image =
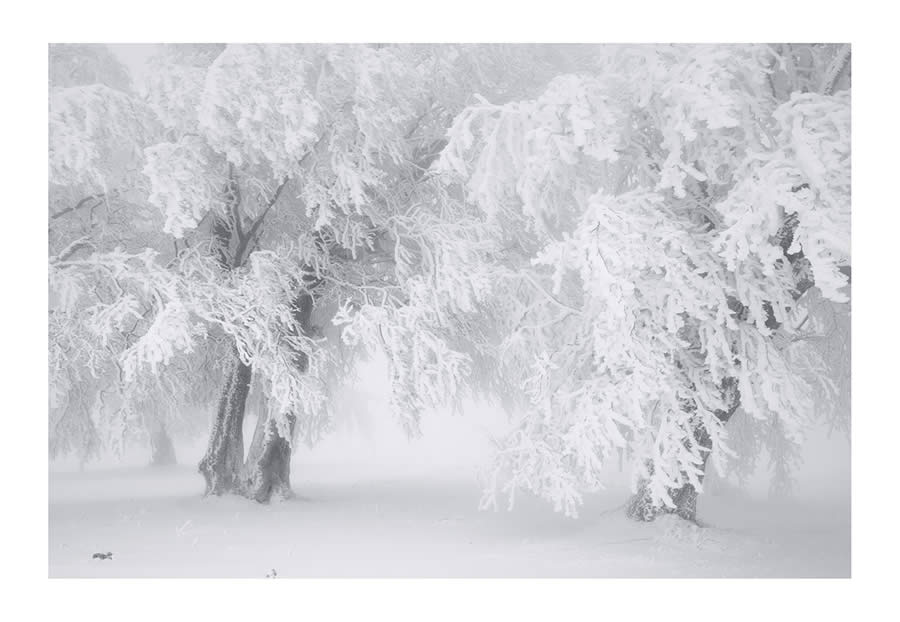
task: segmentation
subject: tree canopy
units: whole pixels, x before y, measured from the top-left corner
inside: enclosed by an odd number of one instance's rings
[[[496,363],[526,394],[525,414],[498,453],[494,483],[512,495],[517,488],[527,488],[551,500],[558,509],[574,514],[583,490],[597,488],[602,465],[621,455],[648,484],[652,504],[672,504],[671,491],[687,484],[700,488],[707,457],[720,470],[733,451],[724,425],[737,406],[754,426],[778,430],[764,437],[797,443],[812,419],[827,409],[831,377],[807,339],[813,286],[819,299],[846,303],[850,257],[850,95],[841,88],[848,52],[847,46],[628,46],[605,49],[592,71],[556,77],[537,98],[497,105],[484,100],[458,114],[440,164],[486,223],[507,240],[502,253],[491,258],[499,270],[493,291],[502,307]],[[491,487],[486,500],[495,504],[496,487]]]
[[[423,411],[471,394],[502,397],[514,420],[509,436],[499,447],[486,503],[524,487],[546,498],[558,509],[574,515],[583,492],[598,487],[600,469],[614,458],[628,461],[655,506],[672,505],[672,491],[689,483],[700,490],[707,458],[721,471],[739,452],[725,425],[738,408],[751,436],[794,445],[834,392],[835,362],[809,336],[822,333],[822,309],[847,314],[850,256],[850,107],[848,46],[178,45],[162,47],[139,94],[104,54],[80,49],[51,51],[50,130],[51,446],[63,451],[93,444],[102,411],[123,425],[164,393],[172,403],[212,404],[228,349],[253,371],[254,388],[283,438],[314,441],[329,428],[332,391],[359,349],[383,351],[390,365],[391,405],[404,427],[414,432]],[[202,383],[184,372],[205,369]]]

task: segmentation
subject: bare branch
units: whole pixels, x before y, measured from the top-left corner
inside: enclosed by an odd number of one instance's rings
[[[227,192],[231,210],[231,215],[234,222],[234,229],[239,242],[243,242],[244,236],[242,219],[239,209],[242,199],[238,183],[234,176],[234,169],[233,164],[229,163],[229,179]]]
[[[88,247],[93,248],[95,247],[90,241],[89,237],[85,236],[76,240],[70,244],[56,257],[56,261],[60,262],[65,261],[71,257],[76,252],[80,249]]]
[[[272,197],[260,215],[256,218],[245,236],[241,239],[235,254],[234,260],[237,267],[243,260],[243,256],[252,241],[262,225],[268,213],[275,204],[289,180],[286,176],[276,189]]]
[[[73,206],[68,207],[50,215],[50,221],[55,220],[71,212],[77,211],[93,200],[99,200],[98,202],[91,206],[92,209],[100,205],[105,197],[105,193],[98,193],[98,194],[86,196]]]

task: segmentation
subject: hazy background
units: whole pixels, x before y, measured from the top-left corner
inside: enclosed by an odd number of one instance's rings
[[[409,438],[392,416],[388,408],[387,373],[383,359],[379,358],[360,364],[353,390],[342,394],[335,409],[335,429],[313,448],[301,444],[294,453],[292,479],[295,492],[301,495],[303,483],[311,470],[327,476],[329,470],[365,480],[378,479],[427,479],[433,477],[471,480],[473,492],[480,491],[480,474],[491,464],[492,438],[499,437],[509,428],[508,416],[497,406],[469,401],[455,414],[448,409],[426,413],[422,419],[422,436]],[[796,473],[793,495],[799,498],[850,497],[850,442],[845,433],[820,426],[811,430],[802,450],[803,463]],[[148,447],[132,446],[121,456],[106,455],[85,465],[84,470],[100,470],[148,465],[150,456]],[[770,479],[767,454],[762,453],[755,473],[742,490],[757,497],[767,497]],[[205,449],[205,434],[193,442],[175,439],[177,460],[182,465],[197,465]],[[628,486],[629,473],[619,471],[617,463],[606,468],[608,485],[615,488]],[[51,462],[51,473],[79,471],[81,466],[71,457]],[[709,469],[709,493],[714,495],[737,485],[733,479],[725,483]],[[244,424],[245,448],[249,443],[256,421],[255,413],[248,411]],[[198,493],[202,493],[203,481],[198,472],[196,480]],[[195,413],[209,419],[213,413],[212,405],[207,413]],[[60,491],[51,479],[51,488]]]

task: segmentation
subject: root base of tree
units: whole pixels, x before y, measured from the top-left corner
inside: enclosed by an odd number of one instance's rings
[[[239,359],[235,350],[235,361],[233,369],[229,374],[220,401],[207,450],[198,467],[206,482],[206,495],[219,495],[238,492],[243,461],[243,433],[242,429],[245,406],[250,384],[252,370]]]
[[[269,503],[272,499],[281,500],[291,498],[293,494],[290,482],[291,442],[282,437],[277,425],[272,419],[257,426],[257,432],[264,430],[263,434],[256,434],[248,460],[245,479],[247,496],[261,503]],[[294,420],[290,419],[290,427],[292,431]]]
[[[633,520],[641,522],[652,522],[660,515],[676,515],[685,520],[698,524],[697,517],[697,505],[698,493],[692,484],[687,484],[680,488],[668,491],[675,507],[654,504],[645,481],[639,485],[638,491],[629,501],[626,506],[626,516]]]

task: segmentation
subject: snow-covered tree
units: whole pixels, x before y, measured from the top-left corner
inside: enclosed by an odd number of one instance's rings
[[[143,403],[202,403],[219,386],[207,452],[200,465],[210,495],[236,491],[263,501],[289,492],[289,460],[295,440],[313,442],[328,429],[335,392],[357,346],[384,351],[390,366],[391,403],[403,426],[415,432],[422,411],[472,391],[501,395],[519,420],[498,455],[488,503],[502,490],[531,489],[573,514],[584,491],[598,487],[600,470],[612,457],[626,460],[636,472],[632,516],[648,519],[665,510],[692,517],[708,460],[721,470],[766,446],[786,474],[792,449],[834,389],[826,366],[840,366],[841,350],[821,347],[824,316],[847,317],[850,208],[849,46],[685,46],[169,45],[150,64],[143,96],[106,84],[67,84],[51,90],[51,404],[60,447],[85,446],[100,412],[117,413],[103,428],[128,430]],[[265,406],[246,457],[241,430],[248,398]],[[726,422],[741,416],[749,452],[729,438]],[[118,386],[113,402],[93,387]],[[71,229],[53,228],[73,214]]]
[[[175,377],[152,382],[126,383],[117,359],[143,329],[141,325],[148,310],[140,296],[124,293],[115,279],[97,278],[98,273],[80,262],[111,252],[110,258],[122,257],[116,251],[138,252],[151,247],[165,254],[172,244],[159,231],[162,220],[144,201],[146,185],[140,172],[142,144],[158,139],[160,127],[135,97],[125,69],[103,45],[51,45],[50,50],[50,151],[49,228],[51,303],[49,313],[51,390],[50,455],[76,451],[84,461],[102,446],[117,452],[131,439],[149,440],[154,465],[175,461],[168,429],[183,422],[184,397],[195,389]],[[79,264],[79,270],[66,269]]]
[[[484,97],[456,117],[440,162],[448,202],[462,200],[481,220],[484,234],[502,241],[471,267],[474,282],[490,279],[494,287],[478,300],[482,317],[491,319],[484,369],[496,371],[497,385],[518,394],[518,423],[500,447],[485,502],[496,505],[498,493],[527,489],[550,500],[558,510],[574,515],[584,492],[600,487],[600,470],[613,459],[632,466],[636,493],[628,507],[629,515],[646,521],[665,511],[693,519],[708,461],[722,471],[737,450],[769,449],[783,471],[811,421],[826,414],[835,390],[822,349],[810,345],[821,324],[816,316],[823,300],[834,310],[848,301],[850,254],[850,49],[847,45],[672,46],[609,46],[597,55],[592,67],[554,78],[538,97],[503,103]],[[726,425],[738,411],[758,444],[740,448],[731,443]]]
[[[562,63],[579,61],[582,48],[530,48],[526,46],[320,45],[169,46],[150,63],[144,98],[97,86],[55,90],[51,103],[51,182],[68,191],[107,196],[114,190],[157,218],[148,229],[161,243],[97,249],[83,257],[64,249],[51,258],[51,287],[65,303],[58,319],[69,339],[91,332],[79,351],[89,358],[110,340],[118,342],[111,360],[127,386],[140,386],[144,379],[192,378],[183,371],[216,350],[224,372],[206,454],[200,464],[210,494],[240,492],[262,501],[288,492],[291,445],[298,437],[312,443],[329,427],[332,388],[348,362],[340,342],[384,350],[390,362],[393,404],[402,422],[413,431],[423,408],[455,398],[461,389],[469,357],[455,347],[468,344],[468,324],[448,320],[453,309],[465,307],[471,280],[463,268],[486,251],[469,207],[453,208],[428,172],[446,141],[447,129],[476,89],[502,101],[530,95],[529,87],[548,80]],[[245,460],[241,428],[251,386],[266,406]],[[90,298],[103,287],[112,292],[98,303]]]

